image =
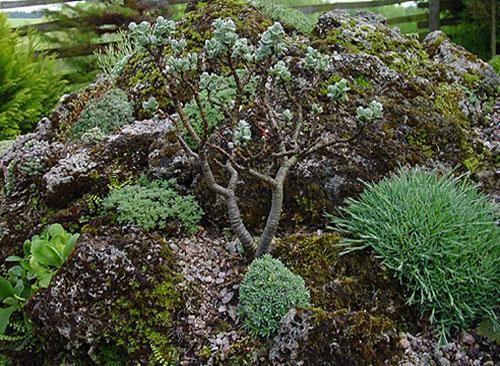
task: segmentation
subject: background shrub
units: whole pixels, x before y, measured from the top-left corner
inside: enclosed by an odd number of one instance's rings
[[[358,200],[349,199],[347,207],[342,209],[343,217],[333,219],[334,227],[344,233],[350,233],[353,237],[343,241],[347,252],[370,247],[408,288],[410,292],[409,303],[418,305],[424,314],[428,315],[432,323],[437,324],[442,341],[454,330],[462,328],[474,319],[488,317],[496,321],[495,312],[500,292],[500,229],[495,223],[495,209],[488,198],[466,179],[454,178],[450,175],[440,176],[436,171],[428,172],[417,169],[401,172],[376,184],[367,184],[364,192]]]
[[[281,261],[273,258],[268,254],[260,258],[255,259],[249,267],[244,279],[239,290],[240,303],[239,314],[243,321],[244,329],[253,336],[267,337],[276,332],[279,328],[281,319],[291,308],[308,306],[310,301],[310,295],[309,291],[305,286],[304,280],[299,276],[294,274],[288,269],[284,265]]]
[[[114,89],[104,94],[101,98],[89,102],[80,115],[78,120],[73,127],[72,134],[74,138],[79,138],[85,133],[92,129],[97,127],[106,135],[117,129],[134,121],[133,108],[125,92],[119,89]]]
[[[181,196],[174,190],[175,184],[175,180],[158,180],[150,182],[143,178],[138,184],[126,186],[111,192],[108,197],[103,200],[102,205],[105,210],[116,210],[117,214],[117,221],[121,224],[132,224],[147,230],[164,230],[174,226],[181,226],[186,232],[192,232],[196,230],[196,226],[202,216],[203,212],[193,196]]]
[[[0,136],[0,140],[10,139],[22,133],[30,132],[42,116],[50,112],[58,98],[63,94],[64,85],[55,69],[54,59],[35,54],[35,41],[33,37],[28,37],[26,42],[21,42],[20,38],[10,30],[6,17],[0,13]]]
[[[495,69],[496,73],[500,75],[500,56],[494,56],[489,62],[491,66]]]

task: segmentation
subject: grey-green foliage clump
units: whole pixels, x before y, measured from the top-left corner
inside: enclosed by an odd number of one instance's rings
[[[99,50],[95,54],[97,58],[97,63],[103,74],[110,80],[114,81],[119,75],[128,61],[136,52],[136,46],[133,39],[128,32],[122,31],[117,31],[117,38],[114,43],[107,46],[103,51]]]
[[[204,213],[193,196],[181,196],[175,190],[175,180],[156,180],[151,182],[144,178],[137,184],[129,185],[113,191],[102,201],[102,207],[107,211],[116,211],[117,215],[117,221],[121,224],[128,224],[137,226],[146,230],[164,230],[171,227],[180,225],[185,231],[190,233],[196,231],[196,226]]]
[[[225,120],[224,114],[219,106],[230,109],[233,106],[236,95],[236,85],[233,78],[210,74],[205,72],[200,77],[200,84],[202,88],[199,94],[199,99],[203,106],[210,131]],[[192,123],[194,130],[198,133],[203,133],[203,122],[196,102],[193,98],[185,107],[185,112]],[[246,85],[244,91],[249,99],[255,92],[255,80]],[[193,148],[196,145],[185,131],[184,135],[186,140]]]
[[[239,292],[240,303],[239,314],[243,321],[243,326],[246,331],[253,336],[258,337],[269,337],[279,329],[281,319],[291,308],[309,306],[310,302],[310,295],[309,291],[306,287],[303,279],[286,268],[282,262],[273,258],[269,255],[266,255],[253,261],[240,287]]]
[[[117,129],[134,121],[133,108],[125,92],[119,89],[112,89],[97,100],[90,101],[81,113],[78,120],[73,127],[72,132],[73,139],[79,138],[88,131],[97,127],[106,135]]]
[[[495,223],[495,208],[488,198],[469,182],[449,175],[441,176],[437,173],[413,169],[401,172],[376,184],[367,184],[365,190],[358,200],[349,199],[346,207],[342,209],[343,217],[333,219],[334,227],[342,232],[353,236],[343,241],[347,252],[370,247],[382,260],[384,265],[393,271],[395,276],[405,284],[410,292],[409,303],[417,305],[438,328],[442,342],[453,331],[463,328],[476,319],[489,318],[498,325],[496,314],[500,289],[500,229]]]
[[[0,156],[4,154],[7,150],[9,150],[12,145],[14,141],[15,140],[3,140],[5,141],[0,141]]]
[[[270,0],[252,0],[251,3],[257,8],[271,19],[279,21],[288,27],[293,28],[305,34],[310,33],[315,23],[312,18],[299,11],[292,8],[278,1]]]

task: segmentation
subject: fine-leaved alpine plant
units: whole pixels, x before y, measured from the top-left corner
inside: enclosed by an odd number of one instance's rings
[[[258,337],[269,337],[279,329],[281,320],[292,307],[305,307],[310,305],[310,295],[309,291],[306,287],[303,279],[286,268],[283,263],[267,254],[253,261],[239,289],[240,304],[239,309],[239,315],[243,322],[243,326],[246,331],[253,336]]]
[[[341,210],[342,216],[332,218],[333,228],[350,237],[342,242],[346,252],[363,249],[369,247],[409,290],[408,303],[417,305],[430,321],[438,326],[441,342],[453,331],[464,328],[473,321],[487,318],[498,327],[498,300],[500,296],[500,229],[496,224],[497,212],[491,201],[466,179],[454,178],[450,175],[441,176],[435,171],[428,172],[414,168],[408,171],[403,171],[378,183],[370,183],[358,199],[349,199],[346,206]]]
[[[109,196],[104,199],[101,204],[104,210],[117,213],[116,220],[121,224],[135,225],[146,230],[165,230],[173,225],[182,227],[184,231],[191,232],[195,231],[203,212],[196,201],[193,196],[181,196],[175,190],[175,180],[158,180],[150,182],[146,178],[142,178],[138,184],[128,185],[114,189],[110,192]]]
[[[198,162],[208,186],[225,201],[231,227],[244,247],[250,251],[257,249],[257,257],[267,253],[278,228],[284,200],[284,185],[289,173],[301,160],[325,148],[353,141],[363,133],[366,125],[382,117],[381,110],[374,107],[355,120],[358,124],[351,126],[349,134],[321,127],[320,119],[323,114],[335,116],[334,109],[347,99],[348,85],[344,80],[329,89],[330,96],[318,102],[316,92],[333,74],[330,57],[311,47],[299,49],[300,57],[290,55],[290,41],[281,24],[276,22],[263,32],[255,43],[239,35],[232,19],[216,19],[213,24],[212,38],[208,39],[202,49],[190,49],[186,40],[175,31],[175,23],[161,17],[154,23],[130,24],[130,29],[138,45],[148,52],[162,76],[167,96],[175,113],[169,116],[159,109],[158,115],[172,120],[176,127],[178,141],[188,155]],[[271,206],[265,227],[258,241],[254,240],[242,220],[236,190],[241,174],[249,175],[266,185],[272,193]],[[217,95],[215,84],[223,85],[223,95]],[[214,172],[215,167],[225,169],[226,177]],[[185,103],[186,94],[192,97],[191,102]]]

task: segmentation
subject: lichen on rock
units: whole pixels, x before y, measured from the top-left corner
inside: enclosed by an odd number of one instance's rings
[[[137,229],[117,229],[103,227],[96,234],[92,228],[79,239],[75,252],[52,281],[50,289],[39,291],[26,306],[26,310],[35,327],[37,334],[51,339],[46,350],[54,362],[66,351],[81,357],[90,351],[95,353],[102,343],[110,342],[122,348],[128,359],[146,363],[151,356],[151,346],[157,347],[166,355],[169,351],[174,358],[175,340],[171,337],[174,315],[178,305],[179,296],[174,287],[178,280],[170,249],[160,240],[147,236]]]
[[[49,117],[42,120],[34,133],[19,137],[0,156],[0,259],[21,252],[23,241],[54,221],[83,232],[75,251],[47,289],[38,292],[25,307],[46,354],[46,364],[74,363],[93,364],[116,355],[124,362],[147,364],[156,351],[171,363],[227,365],[303,364],[370,365],[396,364],[404,348],[399,349],[399,332],[415,334],[425,328],[414,309],[405,304],[405,291],[368,251],[340,256],[337,235],[289,235],[299,233],[312,233],[325,227],[324,211],[335,212],[347,198],[358,195],[364,187],[360,181],[378,181],[402,165],[453,168],[459,173],[469,173],[493,199],[500,197],[499,174],[499,78],[488,65],[452,43],[441,33],[432,33],[422,42],[389,27],[383,17],[365,12],[351,15],[340,10],[323,14],[309,36],[287,28],[288,58],[299,85],[306,86],[312,75],[297,60],[309,46],[321,51],[332,64],[313,94],[314,102],[324,111],[318,120],[318,129],[346,136],[356,124],[356,108],[376,100],[384,105],[384,119],[366,129],[358,142],[320,151],[301,161],[290,175],[285,186],[284,212],[273,255],[304,280],[311,293],[312,308],[292,310],[283,320],[277,338],[253,339],[244,334],[237,316],[238,288],[248,262],[227,230],[228,224],[225,205],[211,192],[192,158],[181,148],[173,130],[176,117],[159,72],[147,52],[138,52],[128,60],[116,82],[134,105],[134,122],[106,135],[79,141],[71,138],[72,128],[89,102],[107,93],[114,86],[103,78],[75,93],[65,96]],[[114,223],[100,209],[99,203],[113,188],[135,183],[142,174],[151,179],[176,179],[182,193],[195,195],[206,213],[198,235],[163,238]],[[176,30],[186,37],[188,50],[198,51],[212,34],[212,22],[218,18],[232,18],[238,34],[254,43],[273,21],[247,2],[242,0],[194,2]],[[263,226],[269,211],[270,188],[243,171],[236,187],[243,218],[253,235]],[[344,79],[350,90],[347,100],[335,104],[327,97],[328,86]],[[151,119],[141,103],[154,96],[165,115]],[[249,118],[260,118],[253,100],[242,108]],[[218,181],[228,179],[223,169],[213,169]],[[277,102],[286,95],[284,90],[274,90],[273,97]],[[179,98],[188,105],[193,97],[187,93]],[[272,161],[273,157],[264,155],[262,164]],[[210,159],[219,156],[211,150]],[[419,341],[426,348],[431,342]],[[417,339],[428,337],[424,331]]]

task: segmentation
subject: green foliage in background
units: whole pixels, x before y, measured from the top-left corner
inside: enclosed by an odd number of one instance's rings
[[[203,212],[193,196],[181,196],[175,190],[175,180],[158,180],[150,182],[145,178],[142,178],[138,184],[128,185],[111,192],[108,197],[103,200],[102,207],[107,211],[116,211],[117,215],[117,221],[121,224],[128,224],[135,225],[146,230],[165,230],[173,226],[180,226],[188,233],[194,232],[198,223],[202,216]]]
[[[81,85],[93,81],[103,62],[94,53],[105,48],[99,45],[108,42],[120,42],[121,37],[118,31],[127,29],[129,22],[137,22],[154,19],[158,15],[164,15],[179,16],[179,6],[167,7],[168,2],[144,2],[104,0],[105,1],[88,2],[62,6],[61,10],[47,10],[43,13],[47,19],[61,24],[61,31],[46,33],[44,39],[53,47],[63,48],[74,55],[80,55],[85,54],[85,56],[73,57],[65,60],[70,71],[68,78],[73,85]]]
[[[22,133],[30,132],[42,116],[48,114],[58,99],[63,93],[64,85],[54,67],[54,60],[35,53],[36,43],[34,37],[30,36],[22,43],[17,34],[12,32],[4,15],[0,13],[0,136],[0,140],[10,139]]]
[[[489,61],[490,64],[494,69],[499,76],[500,74],[500,56],[496,56]]]
[[[441,19],[448,19],[457,20],[457,24],[449,26],[443,26],[442,30],[450,37],[452,41],[464,47],[481,58],[486,61],[492,58],[492,52],[490,44],[491,37],[492,11],[492,0],[442,0],[441,7]],[[497,46],[499,34],[498,28],[500,13],[500,2],[496,1],[496,14],[497,18],[495,22],[497,29]]]
[[[90,101],[81,113],[78,120],[74,125],[72,129],[72,134],[73,138],[78,139],[95,128],[99,128],[102,134],[106,135],[123,126],[134,122],[133,108],[125,92],[119,89],[113,89],[98,99]]]
[[[500,228],[494,223],[497,218],[494,206],[489,199],[466,179],[454,178],[450,175],[441,176],[436,172],[428,172],[413,168],[376,183],[366,184],[366,189],[357,200],[349,199],[342,211],[342,218],[332,218],[334,229],[353,236],[343,241],[345,253],[370,247],[381,260],[410,291],[409,303],[417,305],[438,329],[442,341],[454,331],[466,327],[475,319],[489,318],[498,323],[495,313],[500,292]]]
[[[239,315],[243,321],[243,327],[250,334],[255,337],[268,337],[275,333],[279,328],[281,319],[291,308],[298,307],[307,307],[310,303],[310,295],[309,291],[306,287],[303,279],[286,268],[282,262],[273,258],[269,254],[254,260],[249,267],[244,279],[239,290],[240,305],[239,310]]]

